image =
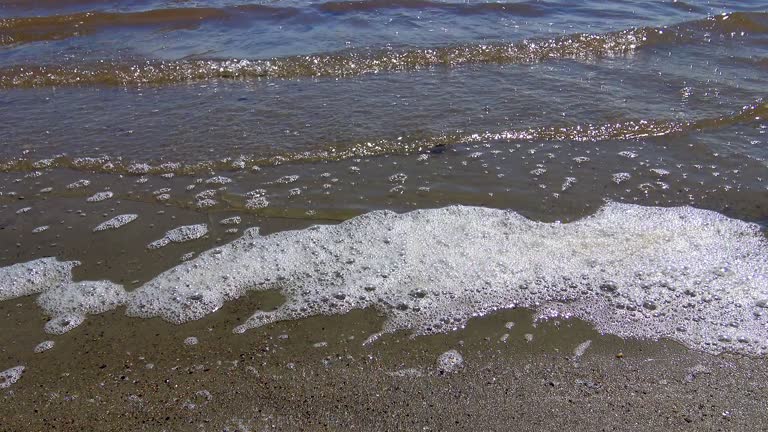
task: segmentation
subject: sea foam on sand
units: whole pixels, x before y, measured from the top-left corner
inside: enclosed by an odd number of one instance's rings
[[[234,330],[240,332],[277,321],[297,319],[320,314],[341,314],[357,308],[375,308],[388,316],[381,332],[409,330],[416,335],[443,332],[462,327],[470,319],[502,308],[523,307],[535,309],[540,317],[577,317],[593,323],[598,330],[624,337],[675,339],[691,348],[713,353],[729,351],[758,355],[768,353],[768,317],[768,241],[757,225],[729,218],[714,212],[687,207],[663,208],[610,203],[591,216],[568,224],[533,222],[512,211],[473,207],[457,206],[398,214],[379,210],[340,223],[260,236],[257,229],[246,230],[241,238],[170,269],[122,298],[119,289],[103,286],[107,307],[125,303],[128,315],[148,318],[157,316],[176,324],[200,318],[251,290],[279,289],[287,300],[276,311],[258,311]],[[104,307],[76,300],[77,292],[97,294],[98,290],[65,290],[67,306],[56,307],[68,314],[99,313]],[[49,260],[23,264],[55,276],[68,264]],[[0,287],[0,298],[8,298],[4,291],[31,294],[49,287],[32,288],[19,276],[20,289],[9,283]],[[0,268],[0,280],[16,280],[7,273],[19,274],[19,267]]]

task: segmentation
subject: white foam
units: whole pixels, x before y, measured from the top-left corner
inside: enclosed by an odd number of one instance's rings
[[[87,202],[99,202],[107,200],[112,198],[114,194],[110,191],[102,191],[104,192],[99,192],[86,199]]]
[[[206,224],[198,224],[194,225],[181,226],[168,231],[165,233],[164,237],[151,243],[147,247],[150,249],[159,249],[171,243],[180,243],[198,239],[204,236],[208,233],[208,228]]]
[[[629,173],[622,172],[620,173],[616,173],[612,175],[612,179],[614,183],[619,184],[623,183],[627,181],[632,177]]]
[[[342,314],[354,309],[372,307],[387,315],[382,332],[410,329],[414,334],[429,334],[462,327],[468,319],[500,309],[519,306],[537,309],[540,317],[577,317],[593,322],[598,330],[625,337],[670,338],[706,352],[733,351],[754,354],[768,353],[765,310],[757,305],[768,298],[768,243],[757,225],[731,219],[710,211],[687,208],[658,208],[610,203],[595,215],[567,224],[532,222],[513,212],[475,207],[451,207],[400,214],[384,211],[374,212],[337,224],[260,236],[257,229],[247,230],[241,238],[173,268],[133,292],[127,308],[129,315],[145,317],[159,316],[176,324],[197,319],[220,308],[224,302],[240,297],[248,290],[280,289],[287,301],[275,311],[256,313],[235,331],[242,331],[281,320],[295,319],[322,314]]]
[[[586,340],[575,347],[573,353],[574,353],[574,357],[578,358],[582,356],[583,356],[586,351],[591,345],[592,341],[590,340]]]
[[[56,342],[49,340],[48,341],[44,341],[35,346],[33,350],[35,354],[36,353],[41,353],[49,350],[53,348]]]
[[[87,187],[91,184],[91,180],[82,179],[77,181],[76,181],[66,186],[66,189],[78,189]]]
[[[288,175],[280,178],[274,181],[274,183],[280,183],[287,184],[292,183],[298,180],[299,176],[297,175]]]
[[[38,305],[48,314],[54,316],[69,314],[99,314],[113,309],[125,303],[128,297],[125,289],[121,286],[108,281],[82,281],[65,283],[44,292],[37,299]]]
[[[0,389],[5,389],[16,383],[21,377],[25,368],[24,366],[16,366],[0,372]]]
[[[132,222],[138,218],[138,214],[122,214],[124,215],[119,215],[109,220],[102,223],[96,227],[95,227],[93,231],[96,232],[113,229],[117,229],[131,222]]]
[[[241,222],[241,217],[239,216],[235,216],[223,219],[219,222],[222,225],[239,225]]]
[[[231,183],[233,181],[230,178],[221,176],[218,176],[207,179],[205,182],[207,184],[223,185]]]
[[[0,301],[38,293],[44,291],[71,280],[71,269],[80,263],[76,261],[59,261],[54,258],[42,258],[36,260],[0,268]]]
[[[440,372],[447,373],[452,373],[457,371],[463,368],[464,364],[464,360],[462,355],[458,351],[454,350],[450,350],[443,353],[438,357],[437,362],[437,367]]]
[[[261,196],[260,197],[256,197],[248,199],[245,204],[246,209],[255,210],[266,208],[269,204],[269,201],[265,197]]]
[[[130,165],[127,169],[128,172],[132,174],[144,174],[148,173],[151,168],[148,164],[136,163],[137,164]]]
[[[45,331],[54,334],[62,334],[78,326],[85,320],[85,316],[91,314],[100,314],[127,303],[128,295],[123,287],[108,281],[84,281],[75,283],[65,283],[44,292],[37,299],[38,305],[49,315],[54,318],[45,325]]]
[[[44,325],[44,331],[50,334],[60,335],[68,332],[82,324],[86,318],[83,314],[65,314],[54,317]]]

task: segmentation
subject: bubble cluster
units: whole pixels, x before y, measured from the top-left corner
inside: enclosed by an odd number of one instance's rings
[[[138,218],[138,214],[122,214],[124,215],[119,215],[109,220],[102,223],[95,227],[93,231],[97,232],[106,230],[117,229],[131,222],[132,222]]]
[[[591,345],[592,341],[591,340],[587,340],[577,345],[574,349],[573,354],[575,358],[579,358],[584,355],[584,354]]]
[[[71,190],[74,189],[80,189],[88,187],[91,183],[90,180],[84,179],[82,179],[67,185],[66,188]]]
[[[49,350],[53,348],[56,342],[49,340],[48,341],[44,341],[35,346],[33,350],[35,354],[36,353],[41,353]]]
[[[616,173],[612,175],[612,181],[617,184],[619,184],[623,183],[627,181],[631,178],[631,174],[623,172],[621,173]]]
[[[147,317],[159,316],[176,324],[200,318],[250,290],[280,289],[287,301],[275,311],[258,311],[235,331],[240,332],[277,321],[295,319],[322,314],[342,314],[354,309],[373,307],[387,315],[382,332],[410,329],[415,335],[446,331],[462,327],[470,318],[502,308],[523,307],[538,309],[540,318],[576,316],[594,323],[599,330],[625,337],[670,338],[707,352],[734,351],[759,354],[768,351],[765,331],[766,319],[759,302],[768,298],[768,244],[756,225],[727,218],[714,212],[685,207],[660,208],[611,203],[593,216],[568,224],[532,222],[511,211],[458,206],[407,213],[373,212],[339,224],[260,236],[257,229],[247,230],[242,238],[171,269],[133,292],[127,308],[128,315]]]
[[[16,264],[0,269],[0,301],[43,292],[71,279],[71,269],[80,263],[76,261],[59,261],[54,258],[43,258],[25,263]]]
[[[223,225],[238,225],[241,223],[241,219],[242,220],[240,216],[235,216],[227,218],[220,220],[219,224]]]
[[[113,197],[113,192],[109,191],[102,191],[104,192],[99,192],[86,199],[87,202],[99,202],[110,199]]]
[[[246,199],[245,207],[250,210],[257,210],[265,208],[269,205],[269,202],[265,196],[266,191],[262,189],[257,190],[249,192],[246,195],[247,201]]]
[[[100,314],[118,307],[127,301],[128,295],[122,286],[106,281],[84,281],[75,283],[65,283],[43,292],[37,299],[38,305],[49,315],[53,317],[45,326],[46,331],[53,334],[62,334],[80,325],[85,319],[85,315],[92,314]]]
[[[208,179],[204,182],[207,184],[219,185],[223,185],[228,184],[232,182],[232,179],[222,176],[217,176]]]
[[[454,350],[449,350],[440,355],[437,360],[437,366],[438,370],[442,373],[452,373],[458,371],[464,367],[464,362],[463,357],[458,351]]]
[[[25,366],[16,366],[0,372],[0,389],[5,389],[16,383],[21,377],[25,369]]]
[[[158,249],[166,246],[171,243],[181,243],[201,238],[208,233],[208,228],[206,224],[198,224],[194,225],[181,226],[173,229],[166,232],[164,237],[151,243],[146,247],[149,249]]]
[[[258,311],[233,330],[240,332],[275,322],[325,314],[342,314],[355,309],[374,308],[387,317],[380,332],[369,337],[370,342],[382,333],[408,329],[414,336],[449,331],[463,327],[469,319],[504,308],[523,307],[535,309],[537,319],[576,317],[592,322],[598,330],[623,337],[674,339],[694,349],[715,353],[726,351],[754,354],[768,353],[768,314],[768,241],[757,225],[731,219],[714,212],[686,207],[666,208],[610,203],[592,216],[570,223],[533,222],[512,211],[458,206],[399,214],[387,211],[372,212],[336,225],[324,225],[260,236],[257,228],[247,229],[239,240],[203,253],[167,271],[130,293],[112,282],[71,282],[71,269],[76,263],[44,259],[0,269],[0,293],[4,299],[44,291],[37,302],[53,318],[45,327],[50,333],[61,333],[79,325],[87,314],[97,314],[125,304],[128,316],[161,318],[177,324],[200,318],[252,290],[279,290],[287,301],[274,311]],[[179,238],[201,236],[207,225],[177,227]]]

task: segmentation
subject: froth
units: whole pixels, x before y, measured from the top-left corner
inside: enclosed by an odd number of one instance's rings
[[[54,334],[62,334],[82,324],[87,314],[100,314],[118,307],[126,303],[128,295],[122,286],[106,281],[84,281],[75,283],[66,283],[45,291],[37,299],[38,305],[49,315],[53,317],[45,326],[46,332]]]
[[[51,349],[55,346],[55,342],[50,340],[49,340],[41,342],[33,348],[34,353],[41,353],[47,351]]]
[[[73,261],[60,262],[54,258],[43,258],[29,262],[17,264],[0,269],[0,301],[15,298],[45,291],[71,279],[71,269],[80,263]]]
[[[100,202],[112,198],[114,194],[110,191],[102,191],[104,192],[99,192],[86,199],[87,202]]]
[[[206,224],[197,224],[195,225],[188,225],[175,228],[166,232],[163,238],[157,240],[151,243],[147,247],[150,249],[159,249],[171,243],[180,243],[198,239],[204,236],[208,233],[208,228]]]
[[[4,389],[8,388],[19,380],[21,377],[25,368],[24,366],[16,366],[0,372],[0,389]]]
[[[450,373],[455,372],[463,368],[464,364],[463,356],[459,352],[455,350],[450,350],[438,356],[437,363],[437,367],[439,372],[444,373]]]
[[[104,231],[105,230],[116,229],[121,227],[137,219],[139,215],[133,214],[122,214],[124,215],[119,215],[109,220],[102,223],[94,228],[94,232]]]
[[[625,337],[674,339],[694,349],[715,353],[729,351],[751,354],[768,354],[767,314],[768,296],[768,242],[757,225],[728,218],[714,212],[686,207],[662,208],[610,203],[593,216],[567,224],[534,222],[510,211],[458,206],[399,214],[386,211],[372,212],[336,225],[325,225],[261,236],[256,228],[248,229],[241,238],[174,267],[129,294],[120,286],[106,281],[72,283],[70,272],[74,262],[61,262],[48,258],[0,269],[0,298],[5,299],[44,291],[37,302],[53,319],[45,326],[48,332],[61,333],[79,325],[87,314],[98,314],[125,304],[129,316],[160,317],[177,324],[201,318],[251,290],[279,289],[287,300],[276,311],[258,311],[234,330],[240,332],[271,323],[323,314],[342,314],[354,309],[374,308],[387,316],[381,332],[408,330],[417,335],[449,331],[464,326],[469,319],[503,308],[524,307],[535,309],[537,318],[576,317],[592,322],[600,331]]]
[[[756,225],[724,217],[714,212],[689,208],[658,208],[610,203],[595,215],[573,223],[551,224],[530,221],[511,211],[458,206],[400,214],[385,211],[369,213],[337,225],[260,236],[256,230],[247,230],[242,238],[170,270],[135,291],[126,309],[130,315],[145,317],[159,316],[176,324],[200,318],[250,290],[280,289],[288,300],[275,311],[256,313],[235,331],[240,332],[277,321],[295,319],[321,314],[338,314],[371,306],[387,315],[383,333],[406,329],[417,335],[446,331],[463,326],[469,319],[502,308],[521,306],[537,309],[540,317],[573,316],[593,322],[599,330],[625,337],[670,338],[706,352],[734,351],[755,354],[768,352],[765,316],[759,302],[768,298],[768,243]]]

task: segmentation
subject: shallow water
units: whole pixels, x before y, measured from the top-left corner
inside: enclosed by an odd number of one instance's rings
[[[281,318],[302,318],[316,314],[292,309],[333,293],[303,285],[338,287],[345,299],[361,287],[324,274],[336,265],[332,251],[353,253],[337,245],[370,235],[370,250],[360,251],[388,271],[387,260],[399,263],[407,277],[386,282],[391,310],[372,299],[349,302],[333,312],[324,306],[310,310],[327,315],[372,307],[385,317],[399,316],[398,294],[411,292],[415,274],[430,293],[449,283],[443,276],[457,271],[455,281],[494,280],[494,291],[510,288],[487,273],[508,262],[523,263],[541,297],[490,296],[462,286],[460,312],[447,328],[462,327],[470,317],[513,306],[583,318],[599,330],[624,337],[671,338],[699,351],[763,355],[766,339],[755,329],[764,324],[765,271],[760,265],[768,220],[768,100],[768,11],[763,2],[599,1],[451,2],[421,0],[218,2],[144,0],[121,2],[91,0],[35,1],[0,0],[0,267],[0,277],[11,276],[0,297],[8,299],[17,279],[6,267],[46,257],[81,263],[50,283],[65,285],[43,295],[27,330],[3,332],[0,346],[27,343],[32,357],[43,318],[65,328],[81,317],[132,302],[132,293],[164,285],[154,297],[170,299],[146,316],[166,316],[182,303],[167,278],[182,270],[213,293],[223,288],[210,281],[220,268],[203,275],[204,257],[239,248],[230,244],[250,228],[259,227],[258,242],[276,242],[270,233],[298,230],[284,238],[314,239],[313,224],[336,224],[361,215],[294,258],[307,267],[261,271],[244,264],[228,273],[251,272],[208,312],[246,302],[246,291],[274,289],[288,296]],[[410,249],[398,255],[373,241],[390,219],[353,233],[344,229],[378,217],[377,209],[404,212],[457,205],[503,209],[569,232],[601,209],[634,208],[610,203],[713,210],[725,231],[710,232],[710,222],[678,228],[667,256],[651,228],[647,243],[620,240],[625,233],[693,211],[684,209],[647,209],[648,222],[627,217],[574,235],[611,250],[615,260],[596,252],[576,272],[593,274],[578,287],[560,283],[574,276],[550,261],[569,250],[541,232],[526,233],[522,226],[487,232],[477,228],[500,217],[490,209],[477,218],[469,207],[458,207],[458,220],[443,221],[440,210],[408,214],[414,225],[391,236],[395,242],[452,241],[431,246],[431,252],[457,257],[482,234],[487,244],[502,245],[508,235],[524,246],[549,252],[544,259],[507,253],[480,259],[475,267]],[[681,283],[676,295],[645,287],[630,275],[644,262],[659,285]],[[612,296],[576,293],[604,285],[606,275],[621,275],[628,290]],[[664,323],[662,332],[626,324],[653,314]],[[587,316],[590,309],[618,306],[618,318]],[[29,293],[53,288],[30,272]],[[727,265],[740,269],[732,279],[708,279]],[[642,306],[653,295],[670,301],[647,313]],[[256,311],[248,309],[225,332],[241,327]],[[0,370],[31,362],[16,353]],[[57,337],[49,354],[80,328]],[[360,278],[372,271],[369,264],[352,272]],[[243,252],[230,262],[259,260]],[[289,259],[270,247],[268,259]],[[702,254],[701,267],[690,268],[696,254]],[[561,304],[570,314],[540,303]],[[77,285],[71,281],[112,281]],[[391,329],[419,330],[402,324]]]

